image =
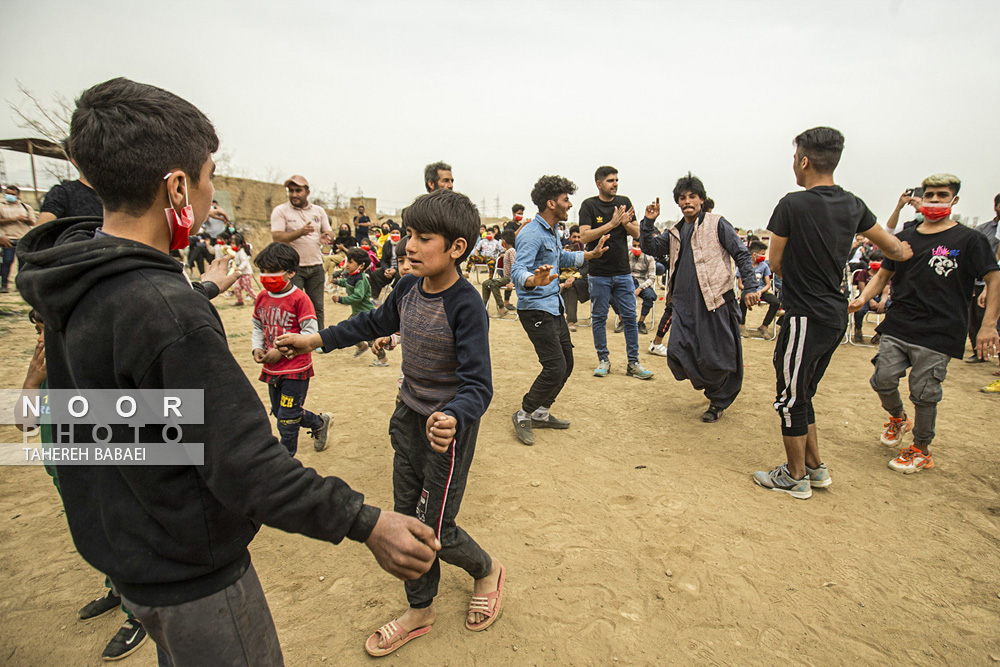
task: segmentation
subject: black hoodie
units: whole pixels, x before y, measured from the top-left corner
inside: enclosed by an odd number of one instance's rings
[[[363,497],[338,478],[321,476],[300,464],[272,434],[266,411],[246,375],[230,353],[222,323],[206,297],[191,287],[176,259],[141,243],[111,236],[94,238],[100,218],[71,218],[49,222],[29,232],[19,243],[18,289],[45,321],[46,363],[49,389],[204,389],[204,424],[183,426],[184,442],[204,442],[203,466],[60,466],[59,481],[68,522],[77,550],[93,566],[108,576],[125,598],[147,606],[173,605],[205,597],[234,583],[250,565],[248,547],[261,523],[337,544],[346,536],[362,542],[369,536],[380,510],[363,504]],[[141,429],[141,442],[163,442],[158,426]],[[92,441],[88,428],[76,428],[76,443]]]

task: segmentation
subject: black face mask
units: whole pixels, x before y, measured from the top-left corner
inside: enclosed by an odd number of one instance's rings
[[[349,237],[352,235],[351,234],[350,230],[340,229],[338,235],[340,237]]]

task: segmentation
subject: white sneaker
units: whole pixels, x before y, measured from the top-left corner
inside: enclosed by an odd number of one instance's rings
[[[657,345],[652,342],[651,341],[648,351],[650,354],[658,356],[667,357],[667,347],[662,343]]]

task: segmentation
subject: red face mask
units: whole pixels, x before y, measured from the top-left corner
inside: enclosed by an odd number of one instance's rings
[[[400,234],[396,233],[391,233],[389,237],[392,242],[395,243],[399,242],[400,238],[401,238]]]
[[[189,203],[187,189],[185,189],[185,205],[181,210],[180,215],[175,211],[172,206],[164,208],[170,232],[170,250],[179,250],[188,246],[190,231],[193,225],[193,220],[194,216],[192,207]],[[164,176],[164,180],[168,179],[173,172]]]
[[[231,248],[233,252],[237,252],[239,249],[239,247],[235,245],[234,244]]]
[[[514,220],[519,222],[523,219],[523,215],[519,213],[514,215]]]
[[[635,257],[639,257],[642,253],[641,248],[633,248],[635,247],[631,248],[631,252]]]
[[[492,241],[494,237],[492,234],[488,234],[485,236],[486,240]]]
[[[881,266],[881,262],[879,261],[873,261],[875,262],[870,262],[869,268],[871,272],[877,272],[880,270]]]
[[[762,263],[765,259],[763,256],[755,256],[754,259],[754,264],[758,264]]]
[[[952,210],[951,203],[926,203],[921,206],[919,210],[924,216],[926,220],[933,222],[938,221],[950,216]]]
[[[268,292],[275,293],[283,292],[286,288],[289,281],[284,277],[284,273],[276,273],[266,274],[262,273],[260,276],[261,283]]]

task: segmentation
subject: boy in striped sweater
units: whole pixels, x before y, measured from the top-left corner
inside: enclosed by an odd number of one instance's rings
[[[328,351],[401,332],[403,380],[388,431],[394,451],[393,486],[396,511],[414,516],[434,529],[442,545],[438,558],[464,569],[475,581],[465,626],[469,631],[484,631],[500,614],[505,573],[504,567],[480,547],[456,522],[476,444],[479,423],[492,398],[492,375],[489,353],[488,318],[477,290],[456,269],[472,249],[480,222],[477,209],[467,197],[446,188],[418,198],[402,215],[409,237],[405,250],[413,273],[402,278],[381,307],[311,335],[289,334],[276,341],[288,358],[321,348]],[[373,656],[387,655],[413,639],[428,633],[437,616],[433,606],[441,576],[438,559],[427,574],[404,585],[410,608],[369,636],[364,648]]]

